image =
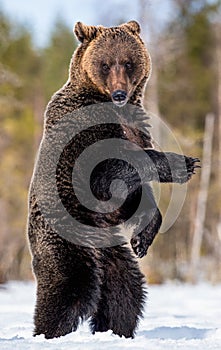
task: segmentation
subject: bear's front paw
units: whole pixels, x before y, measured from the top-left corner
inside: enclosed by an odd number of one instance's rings
[[[135,254],[140,258],[144,257],[147,253],[147,251],[151,243],[149,243],[145,236],[141,233],[136,236],[132,238],[131,239],[130,244],[131,242],[131,246]]]
[[[195,175],[195,170],[196,168],[200,168],[202,167],[198,164],[200,161],[200,159],[198,158],[186,157],[185,155],[185,159],[187,171],[187,181],[191,178],[194,173]]]
[[[144,257],[147,253],[148,248],[150,247],[156,235],[159,231],[162,221],[162,217],[160,212],[158,208],[153,208],[146,213],[145,216],[140,218],[140,224],[139,222],[140,227],[144,227],[143,230],[138,233],[134,233],[130,241],[131,245],[132,248],[135,254],[140,258]],[[143,219],[147,224],[148,220],[149,222],[147,226],[143,225],[144,224]]]
[[[199,158],[195,158],[184,156],[179,155],[171,153],[167,153],[167,159],[169,160],[170,170],[171,174],[168,176],[168,180],[171,177],[170,181],[167,182],[179,183],[182,184],[186,182],[191,178],[194,173],[195,175],[195,169],[201,167],[198,163],[200,162]]]

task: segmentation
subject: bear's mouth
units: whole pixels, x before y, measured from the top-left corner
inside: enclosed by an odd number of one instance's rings
[[[112,101],[116,106],[121,107],[125,106],[128,100],[127,98],[126,100],[121,102],[117,102],[112,100]]]
[[[127,103],[128,99],[128,95],[126,91],[122,90],[115,90],[111,95],[112,101],[116,106],[121,107],[122,107]]]

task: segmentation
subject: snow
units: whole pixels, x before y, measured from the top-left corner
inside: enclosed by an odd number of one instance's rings
[[[112,350],[131,349],[135,350],[146,349],[155,350],[170,349],[168,350],[179,349],[186,350],[190,349],[211,350],[221,349],[221,285],[212,286],[207,284],[200,284],[195,286],[171,283],[159,286],[148,286],[148,296],[144,318],[140,323],[135,339],[127,339],[112,335],[111,331],[103,333],[90,334],[88,326],[86,322],[75,332],[60,338],[50,340],[46,340],[43,335],[32,338],[33,324],[33,315],[35,299],[35,284],[31,282],[26,283],[22,282],[11,282],[4,286],[0,286],[0,350],[27,350],[48,350],[46,349],[61,350],[71,349],[80,350],[96,350],[103,349]]]

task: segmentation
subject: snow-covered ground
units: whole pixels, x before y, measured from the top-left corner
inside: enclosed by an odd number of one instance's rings
[[[32,321],[35,297],[35,285],[32,283],[26,283],[10,282],[6,286],[0,287],[0,350],[17,350],[44,350],[48,349],[59,350],[73,349],[78,350],[96,350],[100,349],[105,350],[131,349],[136,350],[144,349],[157,350],[189,349],[210,350],[221,349],[221,285],[217,286],[212,286],[205,284],[195,285],[197,286],[168,284],[160,286],[153,286],[147,287],[149,291],[146,310],[144,319],[140,323],[135,340],[121,338],[108,332],[91,335],[86,322],[76,332],[60,338],[51,340],[45,340],[43,336],[32,337],[33,323]]]

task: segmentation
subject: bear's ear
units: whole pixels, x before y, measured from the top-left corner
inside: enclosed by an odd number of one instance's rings
[[[130,21],[122,25],[125,27],[130,30],[133,34],[140,34],[141,29],[139,23],[133,20],[134,21]]]
[[[93,26],[84,25],[83,23],[79,22],[77,22],[74,28],[74,32],[80,42],[82,43],[86,41],[90,41],[96,37],[97,31],[97,27]]]

